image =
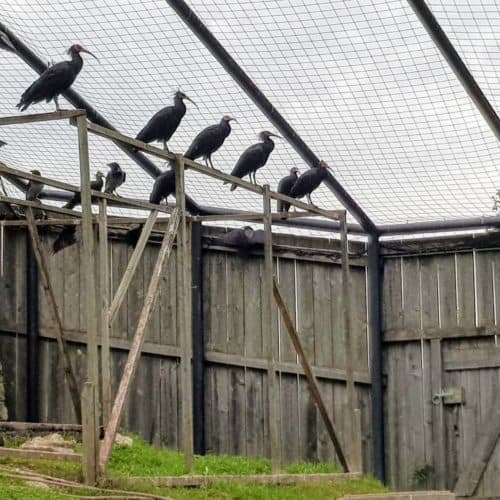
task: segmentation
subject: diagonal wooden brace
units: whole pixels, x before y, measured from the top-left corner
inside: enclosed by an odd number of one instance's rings
[[[313,373],[296,329],[284,302],[275,278],[273,278],[273,288],[274,296],[295,349],[297,353],[309,386],[309,388],[331,439],[339,460],[345,472],[350,472],[351,468],[344,453],[333,422],[330,418],[322,398],[316,378]]]
[[[33,250],[41,275],[43,288],[48,298],[49,308],[56,326],[55,330],[58,347],[73,405],[77,421],[80,425],[82,423],[81,404],[80,396],[75,376],[66,347],[66,342],[64,338],[62,322],[58,310],[53,289],[50,281],[49,274],[35,222],[32,210],[29,206],[26,211],[26,217],[28,224],[28,228],[32,242]]]
[[[111,413],[109,421],[106,427],[104,441],[100,452],[99,461],[100,472],[104,475],[110,458],[112,446],[122,417],[125,403],[133,378],[139,362],[142,347],[145,335],[145,329],[156,298],[163,266],[168,259],[171,253],[180,218],[179,210],[176,208],[171,217],[163,238],[147,293],[123,373]]]

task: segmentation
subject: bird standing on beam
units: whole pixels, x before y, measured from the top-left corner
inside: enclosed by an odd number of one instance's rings
[[[101,171],[97,171],[95,175],[95,180],[91,181],[90,185],[91,189],[97,191],[102,191],[104,183],[104,179],[105,175]],[[73,197],[62,207],[68,209],[72,209],[77,205],[81,204],[81,192],[75,192]]]
[[[257,184],[255,174],[258,169],[264,166],[275,146],[274,142],[271,139],[271,137],[281,137],[268,131],[261,131],[258,137],[263,141],[247,148],[241,155],[231,173],[231,175],[241,178],[247,175],[249,175],[251,183]],[[237,184],[232,184],[230,190],[233,191],[237,188]]]
[[[96,59],[98,58],[89,51],[76,43],[67,50],[71,57],[71,61],[63,61],[55,64],[47,68],[26,90],[22,95],[20,100],[16,107],[23,111],[27,109],[30,105],[43,101],[49,102],[54,99],[56,107],[56,111],[60,111],[58,100],[58,96],[70,88],[83,66],[83,60],[80,53],[84,52],[89,54]]]
[[[117,197],[116,189],[124,183],[126,179],[126,174],[121,168],[119,164],[115,162],[107,164],[110,168],[106,176],[105,183],[105,188],[104,192],[110,194],[115,194]]]
[[[277,191],[279,193],[288,196],[290,196],[291,189],[297,180],[298,179],[299,169],[296,167],[292,167],[289,174],[281,179],[278,184]],[[290,204],[286,202],[281,200],[277,200],[277,212],[289,212]]]
[[[42,182],[38,182],[33,180],[30,180],[27,185],[26,196],[26,201],[33,201],[40,202],[38,197],[43,189],[44,185]],[[34,169],[30,171],[33,175],[40,176],[42,175],[38,169]]]
[[[230,121],[237,121],[230,116],[225,115],[217,125],[210,126],[201,131],[195,138],[185,154],[184,157],[191,160],[195,160],[198,158],[203,157],[207,166],[214,167],[211,159],[211,155],[222,146],[222,145],[231,132]]]
[[[322,181],[327,177],[328,171],[330,168],[325,161],[320,161],[317,167],[312,167],[300,176],[291,188],[289,196],[299,199],[306,195],[309,204],[314,205],[311,198],[311,193],[318,188]]]
[[[155,114],[138,134],[136,139],[147,143],[155,141],[163,141],[164,150],[169,151],[167,143],[175,132],[186,112],[186,106],[184,102],[185,99],[196,105],[188,96],[179,90],[174,95],[174,105],[163,108]]]

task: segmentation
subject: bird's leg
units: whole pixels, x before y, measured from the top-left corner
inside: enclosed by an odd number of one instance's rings
[[[257,185],[256,176],[256,171],[254,171],[253,174],[254,184]]]
[[[168,152],[169,152],[169,150],[167,145],[167,141],[165,140],[163,140],[163,149]]]
[[[205,163],[205,164],[208,168],[210,166],[208,162],[208,156],[206,156],[204,157]]]
[[[61,111],[61,109],[58,102],[58,97],[56,97],[58,96],[54,97],[54,101],[56,106],[56,111]]]
[[[310,205],[312,205],[312,206],[317,208],[315,204],[313,203],[311,198],[311,194],[310,193],[306,195],[307,198]]]
[[[213,164],[211,158],[211,154],[210,156],[209,154],[208,159],[210,163],[210,165],[214,170],[215,168]]]

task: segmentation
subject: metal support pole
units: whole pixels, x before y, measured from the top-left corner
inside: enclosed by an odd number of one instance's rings
[[[373,457],[373,472],[376,478],[385,483],[385,460],[384,437],[384,412],[383,389],[383,356],[381,314],[382,316],[381,294],[382,278],[379,240],[378,236],[371,235],[368,237],[367,294],[368,328],[370,343],[371,398],[372,402],[372,415]]]
[[[96,313],[96,297],[97,293],[95,285],[94,242],[92,223],[92,213],[89,164],[88,138],[86,117],[82,115],[77,118],[79,153],[80,168],[82,219],[83,269],[85,269],[85,311],[87,339],[87,382],[93,385],[93,389],[88,391],[96,394],[98,381],[98,355]],[[86,442],[95,441],[94,455],[87,457],[85,464],[86,470],[86,477],[93,478],[98,478],[97,457],[98,449],[98,425],[99,419],[98,398],[94,396],[94,416],[82,422],[83,426],[91,424],[92,428],[85,431],[88,437]],[[82,397],[82,404],[85,402]]]
[[[340,221],[341,239],[342,267],[342,295],[344,330],[345,352],[347,403],[346,437],[348,435],[349,443],[349,462],[353,471],[360,472],[362,468],[361,447],[361,438],[356,431],[355,421],[358,416],[354,380],[352,334],[351,313],[350,274],[346,220],[346,213]]]
[[[193,468],[193,431],[192,368],[191,364],[192,352],[192,334],[188,327],[190,323],[191,307],[190,285],[187,280],[188,253],[186,219],[184,172],[183,157],[179,155],[175,162],[176,190],[176,204],[180,211],[180,220],[177,235],[177,327],[180,340],[181,354],[181,404],[182,426],[182,447],[185,457],[187,471],[191,472]]]
[[[498,139],[500,140],[500,120],[497,114],[454,47],[429,8],[424,0],[408,0],[409,3],[436,45],[446,60],[480,112]]]
[[[278,424],[279,418],[279,410],[278,408],[279,396],[276,373],[276,362],[278,354],[277,343],[277,338],[274,338],[272,325],[273,321],[273,305],[274,301],[273,286],[273,277],[274,273],[272,255],[272,224],[270,195],[269,194],[270,188],[267,184],[263,186],[264,193],[263,197],[264,227],[264,269],[262,279],[262,320],[264,337],[268,351],[268,368],[267,372],[268,386],[268,406],[270,438],[272,474],[279,474],[281,467],[281,456],[280,437]]]
[[[205,417],[204,413],[205,371],[204,330],[203,303],[203,258],[202,235],[202,222],[193,222],[191,233],[192,285],[192,331],[193,353],[193,416],[194,450],[195,454],[200,455],[205,455]]]
[[[39,422],[39,399],[38,395],[39,363],[39,281],[38,268],[35,256],[33,250],[30,236],[28,231],[26,231],[26,260],[27,264],[26,283],[27,315],[27,357],[26,364],[27,382],[26,386],[27,394],[27,413],[26,418],[28,422]]]
[[[99,200],[99,253],[100,305],[100,323],[101,345],[101,367],[102,389],[102,400],[103,426],[107,425],[111,411],[112,402],[111,379],[110,338],[110,331],[111,327],[108,313],[109,309],[110,287],[110,282],[108,252],[107,204],[106,198]]]

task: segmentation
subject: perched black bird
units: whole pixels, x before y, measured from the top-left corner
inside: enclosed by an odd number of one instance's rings
[[[200,157],[203,157],[208,167],[208,161],[213,169],[214,167],[211,158],[212,154],[221,147],[225,140],[229,135],[231,131],[230,121],[237,121],[228,115],[224,115],[218,125],[213,125],[206,128],[199,133],[193,141],[184,156],[188,159],[194,160]]]
[[[236,247],[240,256],[245,257],[251,249],[264,244],[264,231],[260,230],[255,231],[252,227],[246,226],[242,228],[234,229],[213,239],[214,244]]]
[[[286,196],[290,196],[290,191],[292,187],[298,178],[299,171],[297,167],[292,167],[289,174],[280,180],[277,188],[277,192]],[[277,200],[277,212],[289,212],[290,204],[286,202],[281,200]]]
[[[241,178],[248,174],[252,183],[252,172],[253,174],[253,183],[257,184],[255,176],[256,170],[264,166],[275,146],[270,137],[281,137],[268,131],[263,131],[259,133],[259,138],[263,141],[247,148],[241,155],[231,173],[231,175]],[[237,188],[237,184],[232,184],[230,190],[233,191]]]
[[[150,203],[159,204],[164,200],[167,202],[167,198],[171,195],[175,195],[175,170],[171,169],[165,171],[158,176],[155,180],[150,196],[149,201]]]
[[[47,68],[39,77],[22,95],[20,101],[16,107],[23,111],[32,104],[40,102],[44,100],[47,102],[54,100],[56,106],[56,110],[60,110],[58,102],[58,96],[65,91],[72,85],[83,66],[83,60],[79,53],[85,52],[97,59],[92,53],[82,47],[81,45],[75,44],[68,49],[68,54],[72,55],[70,61],[63,61],[55,64]]]
[[[54,254],[80,241],[81,241],[82,232],[81,225],[71,225],[69,226],[65,226],[63,230],[59,234],[52,244],[52,254]]]
[[[43,183],[31,180],[28,183],[26,193],[26,200],[31,201],[35,201],[39,202],[40,200],[37,198],[43,189],[44,185]],[[33,175],[41,176],[40,170],[34,169],[30,171]]]
[[[119,187],[126,181],[126,174],[121,168],[119,164],[115,162],[107,164],[110,168],[106,176],[105,183],[105,187],[104,192],[109,194],[113,194],[117,195],[116,190]]]
[[[0,147],[8,145],[7,144],[7,143],[1,140],[0,141]]]
[[[310,168],[300,176],[291,188],[289,196],[296,198],[301,198],[306,195],[308,202],[312,205],[314,205],[311,199],[311,194],[321,183],[326,178],[329,167],[325,161],[320,161],[317,167]]]
[[[180,91],[177,91],[174,96],[174,105],[166,107],[157,112],[148,122],[142,130],[138,134],[136,139],[147,143],[155,141],[163,141],[164,150],[168,151],[167,142],[172,136],[178,127],[186,112],[186,106],[183,99],[186,99],[196,105],[187,95]]]
[[[95,180],[91,181],[90,186],[92,190],[98,191],[102,191],[104,183],[104,175],[101,171],[97,171],[95,175]],[[81,203],[81,192],[75,192],[73,196],[62,208],[72,209]]]

